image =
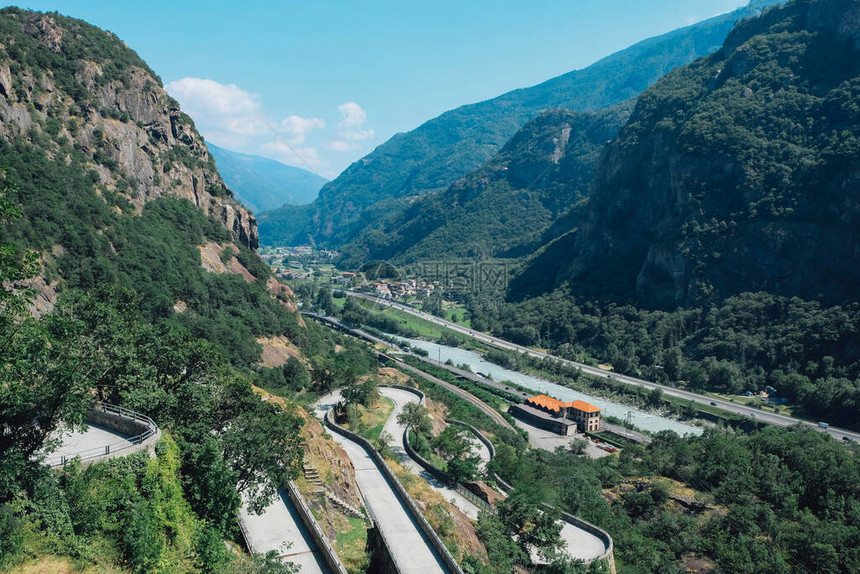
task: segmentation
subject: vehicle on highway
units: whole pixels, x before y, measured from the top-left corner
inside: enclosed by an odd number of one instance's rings
[[[825,422],[820,422],[819,421],[818,426],[823,429],[827,429],[829,426],[829,424]]]
[[[710,404],[712,406],[717,406],[717,403],[715,401],[711,401]]]

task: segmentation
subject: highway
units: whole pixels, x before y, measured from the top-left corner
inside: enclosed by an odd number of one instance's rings
[[[380,305],[396,308],[484,343],[503,349],[527,354],[532,357],[553,359],[569,366],[578,368],[589,375],[614,379],[628,384],[650,389],[660,388],[664,394],[704,405],[711,405],[732,413],[756,419],[763,422],[780,426],[790,426],[796,424],[803,424],[829,434],[839,441],[845,437],[856,442],[860,442],[860,433],[830,426],[826,429],[820,428],[816,423],[784,415],[776,414],[714,398],[629,376],[610,372],[588,365],[553,356],[547,353],[515,344],[481,332],[472,330],[397,302],[381,299],[368,294],[351,291],[346,291],[349,295],[365,299]]]

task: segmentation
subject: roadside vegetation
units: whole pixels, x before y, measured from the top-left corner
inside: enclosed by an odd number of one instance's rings
[[[726,426],[707,429],[702,436],[681,438],[671,432],[658,432],[651,446],[628,444],[619,454],[594,460],[563,449],[553,453],[525,448],[519,434],[491,434],[497,454],[488,467],[516,488],[524,498],[533,502],[545,502],[583,518],[608,531],[613,537],[619,574],[660,571],[675,572],[694,566],[733,572],[854,572],[860,564],[860,554],[852,549],[860,531],[857,520],[860,509],[860,464],[854,449],[812,429],[766,427],[745,433]],[[516,564],[518,553],[498,524],[488,523],[489,517],[482,517],[478,527],[493,566]],[[422,389],[436,401],[468,411],[464,400],[416,377]],[[478,416],[473,424],[483,425]]]
[[[51,556],[65,557],[78,568],[120,566],[134,572],[193,571],[284,572],[280,561],[228,552],[223,541],[239,541],[235,515],[244,494],[255,509],[263,508],[281,485],[301,468],[300,417],[261,401],[251,388],[267,375],[255,365],[261,354],[255,335],[285,335],[301,347],[315,369],[316,380],[293,361],[284,375],[284,386],[315,384],[325,389],[350,371],[335,359],[336,336],[314,325],[301,327],[295,314],[267,292],[264,282],[204,272],[198,247],[208,241],[229,241],[229,234],[183,199],[163,198],[148,202],[139,216],[126,215],[98,197],[90,180],[64,162],[52,162],[22,142],[0,146],[9,167],[0,196],[0,362],[0,417],[6,429],[0,442],[0,569],[16,568]],[[79,428],[94,398],[147,414],[166,432],[153,462],[137,455],[80,469],[73,464],[60,472],[39,465],[39,454],[54,445],[58,428]],[[27,311],[35,291],[11,288],[41,269],[59,292],[54,309],[36,318]],[[64,246],[38,260],[28,247]],[[264,278],[250,251],[241,257]],[[184,314],[171,309],[178,299],[188,304]]]

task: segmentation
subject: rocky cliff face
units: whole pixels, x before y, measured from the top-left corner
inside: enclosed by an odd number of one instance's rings
[[[446,191],[416,200],[390,221],[379,227],[368,227],[359,238],[342,249],[345,263],[358,267],[367,260],[384,259],[402,263],[450,258],[518,257],[531,252],[553,235],[551,226],[556,219],[588,194],[594,172],[593,167],[602,146],[617,135],[630,113],[632,102],[594,112],[575,112],[560,110],[545,112],[524,126],[491,161],[455,182]]]
[[[668,76],[641,96],[632,117],[600,161],[588,212],[565,256],[555,285],[567,282],[581,295],[632,301],[663,309],[705,300],[717,300],[739,292],[760,290],[836,302],[856,300],[860,279],[860,208],[857,191],[860,180],[860,80],[860,3],[850,0],[806,0],[769,11],[760,18],[740,24],[729,35],[722,50]]]
[[[181,112],[177,103],[163,89],[159,78],[127,47],[113,35],[76,20],[59,16],[7,9],[0,12],[0,49],[6,57],[0,59],[0,136],[8,141],[23,137],[49,152],[56,161],[71,161],[63,147],[70,145],[86,154],[92,161],[84,168],[94,170],[103,189],[123,195],[140,210],[146,201],[164,196],[184,197],[229,229],[236,240],[254,250],[258,245],[256,219],[235,200],[219,175],[204,143],[189,117]]]

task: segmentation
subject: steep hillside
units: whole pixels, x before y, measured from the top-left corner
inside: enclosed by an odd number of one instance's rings
[[[58,571],[65,562],[81,570],[148,572],[264,572],[267,560],[236,556],[223,542],[236,537],[236,512],[244,496],[254,505],[266,505],[285,481],[297,476],[303,459],[299,431],[304,421],[292,410],[282,411],[253,394],[251,383],[275,383],[299,391],[312,384],[303,363],[295,359],[288,369],[260,367],[260,340],[291,341],[310,365],[342,344],[357,364],[351,344],[301,322],[289,289],[276,283],[252,249],[257,245],[256,222],[227,190],[191,121],[165,93],[158,78],[135,53],[113,35],[72,18],[6,8],[0,15],[0,354],[0,571],[26,571],[33,559],[46,558],[32,570]],[[95,398],[152,416],[163,432],[152,459],[144,452],[85,467],[75,460],[55,471],[41,465],[41,456],[57,446],[64,431],[81,426]]]
[[[367,224],[385,216],[388,211],[382,204],[376,209],[369,209],[374,205],[445,189],[457,179],[486,162],[527,122],[542,111],[557,108],[577,110],[594,110],[618,104],[635,96],[674,67],[688,63],[717,49],[736,20],[757,13],[761,6],[772,4],[773,0],[753,0],[750,6],[665,35],[646,40],[581,70],[577,70],[532,87],[513,91],[493,99],[452,110],[407,133],[398,134],[349,168],[321,190],[314,211],[303,232],[290,239],[295,242],[312,241],[337,245],[347,243]],[[287,219],[297,217],[293,210],[286,208],[270,214],[270,218]]]
[[[311,203],[317,198],[320,189],[328,180],[306,170],[286,165],[268,158],[241,153],[225,149],[208,142],[207,146],[216,163],[219,172],[238,200],[256,214],[280,207],[285,204],[300,205]]]
[[[357,266],[368,260],[388,259],[401,263],[424,259],[518,257],[532,252],[552,235],[548,228],[558,217],[587,196],[593,177],[593,168],[602,145],[617,135],[629,115],[632,103],[596,112],[574,112],[559,110],[544,113],[521,129],[490,162],[459,180],[443,192],[418,199],[378,227],[366,231],[343,249],[345,263]]]
[[[67,164],[80,162],[79,170],[93,172],[94,184],[102,195],[122,197],[138,214],[147,201],[166,196],[185,198],[209,215],[218,219],[247,247],[256,248],[258,241],[255,218],[237,204],[219,176],[205,145],[190,119],[164,91],[158,78],[135,53],[124,46],[113,36],[70,20],[49,15],[37,16],[7,8],[0,23],[4,55],[0,63],[0,135],[7,144],[28,143],[48,161],[62,160]]]
[[[856,191],[860,175],[860,112],[857,104],[860,91],[860,4],[851,0],[799,1],[737,26],[717,53],[671,73],[641,96],[628,123],[602,159],[587,213],[575,238],[555,254],[563,259],[554,284],[570,283],[573,293],[667,308],[703,300],[717,300],[748,290],[838,302],[856,300],[860,281],[860,219]]]
[[[216,243],[221,251],[235,241],[236,247],[222,254],[228,259],[238,255],[238,261],[264,284],[269,272],[250,251],[258,245],[256,221],[226,187],[191,120],[163,90],[160,81],[139,57],[111,34],[69,18],[7,9],[0,12],[0,164],[5,170],[6,198],[21,209],[23,216],[0,232],[21,250],[36,250],[41,268],[40,278],[31,284],[39,290],[38,312],[50,312],[60,291],[78,287],[88,289],[119,281],[143,296],[143,307],[151,318],[171,316],[175,310],[182,311],[181,320],[196,333],[219,341],[228,355],[241,364],[255,363],[259,350],[253,336],[281,333],[289,323],[294,332],[301,320],[285,305],[260,304],[260,325],[235,312],[250,299],[269,299],[266,289],[204,271],[199,246]]]

